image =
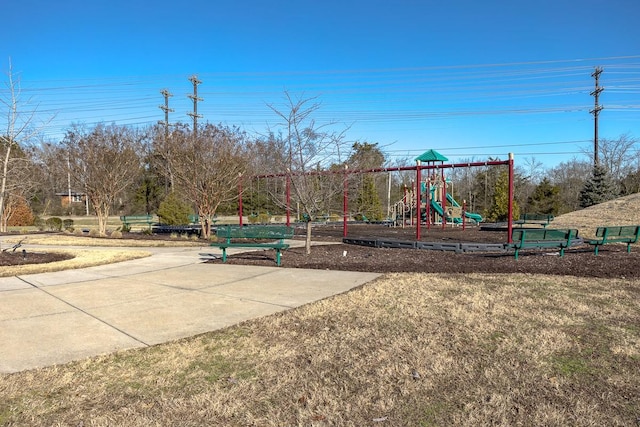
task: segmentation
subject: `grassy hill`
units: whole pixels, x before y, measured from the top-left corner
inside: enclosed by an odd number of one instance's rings
[[[578,228],[582,237],[593,237],[595,230],[598,226],[615,225],[640,225],[640,193],[636,193],[628,196],[616,199],[610,201],[556,217],[552,223],[553,228]]]

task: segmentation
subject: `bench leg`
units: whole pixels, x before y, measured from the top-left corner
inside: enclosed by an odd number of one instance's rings
[[[224,264],[226,261],[226,248],[222,248],[222,258]]]
[[[628,243],[627,246],[627,253],[631,253],[631,243]]]
[[[595,245],[594,249],[594,253],[597,257],[598,253],[599,245]]]
[[[518,260],[518,256],[519,250],[517,247],[515,250],[515,256],[514,254],[515,260]]]
[[[560,256],[563,257],[564,255],[564,248],[563,246],[560,250]]]
[[[277,266],[280,266],[281,264],[281,253],[279,248],[276,248],[276,262]]]

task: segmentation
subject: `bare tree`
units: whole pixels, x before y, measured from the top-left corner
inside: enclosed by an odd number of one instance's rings
[[[283,126],[284,152],[286,171],[296,203],[300,206],[303,216],[307,221],[306,232],[306,253],[311,254],[311,219],[323,209],[325,200],[330,199],[336,191],[336,186],[323,185],[322,173],[328,170],[330,166],[343,164],[341,158],[344,153],[346,144],[344,140],[345,130],[338,132],[331,130],[335,123],[317,124],[314,118],[320,107],[315,98],[295,98],[285,91],[286,105],[281,109],[269,104],[270,109],[283,121],[278,125]]]
[[[34,162],[31,150],[24,150],[19,145],[13,147],[12,154],[7,165],[7,170],[5,184],[5,195],[3,207],[0,217],[0,231],[7,232],[8,222],[17,206],[21,204],[27,204],[33,190],[38,184],[42,175]],[[5,150],[9,148],[5,144],[1,144],[0,153],[5,154]]]
[[[238,199],[238,183],[246,168],[246,156],[244,144],[244,136],[238,129],[221,127],[207,124],[198,129],[197,135],[184,126],[177,125],[170,136],[171,154],[168,158],[176,183],[184,198],[194,205],[200,218],[203,238],[210,238],[213,219],[220,205]]]
[[[639,141],[628,134],[624,134],[615,139],[603,139],[599,141],[600,161],[603,166],[607,169],[612,179],[617,183],[625,176],[631,172],[637,162],[637,146]]]
[[[7,219],[5,212],[9,198],[13,193],[15,197],[23,197],[26,191],[25,185],[29,182],[28,175],[22,174],[26,166],[27,159],[22,150],[35,136],[40,130],[34,126],[35,109],[21,111],[21,107],[27,105],[29,101],[23,101],[21,97],[20,80],[15,78],[10,61],[9,70],[6,74],[7,78],[5,85],[6,90],[0,91],[0,103],[3,107],[1,113],[6,118],[6,128],[0,135],[0,151],[2,158],[0,177],[0,218]],[[6,221],[2,220],[0,224],[0,231],[6,231]]]
[[[139,154],[142,136],[130,128],[113,125],[107,126],[100,124],[88,133],[77,126],[67,132],[64,140],[69,156],[69,169],[75,184],[84,189],[98,219],[98,230],[101,235],[106,234],[106,226],[109,215],[117,200],[135,181],[140,172],[141,162]]]
[[[522,173],[526,180],[531,182],[534,186],[540,183],[547,175],[548,171],[546,171],[542,162],[532,156],[524,158],[524,164],[523,168]]]
[[[169,134],[164,127],[154,126],[151,130],[152,136],[152,144],[148,160],[152,168],[158,170],[163,179],[165,187],[165,193],[172,191],[175,185],[174,173],[172,169],[172,163],[170,160],[173,155],[172,150],[173,144]]]
[[[598,148],[599,154],[599,163],[606,169],[613,180],[618,186],[623,178],[634,170],[638,163],[638,144],[639,140],[627,133],[621,135],[616,139],[612,139],[604,138],[599,140]],[[586,150],[583,152],[593,159],[593,150]]]
[[[549,176],[552,184],[560,188],[560,205],[559,214],[575,211],[580,209],[580,204],[579,195],[586,181],[589,177],[592,171],[593,166],[591,162],[580,161],[575,158],[569,161],[561,163],[549,171]]]

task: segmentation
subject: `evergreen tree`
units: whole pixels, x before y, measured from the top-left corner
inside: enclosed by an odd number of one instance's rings
[[[367,174],[362,177],[362,187],[358,194],[357,203],[360,212],[366,216],[371,220],[381,220],[383,216],[381,200],[376,190],[374,179],[370,174]]]
[[[495,187],[495,190],[493,196],[492,204],[488,210],[486,215],[487,221],[506,221],[508,218],[509,192],[509,175],[507,170],[503,170],[498,176]],[[519,207],[516,201],[514,199],[512,207],[512,218],[516,220],[519,216]]]
[[[584,208],[611,200],[617,197],[619,193],[615,190],[615,186],[610,177],[606,168],[600,165],[595,165],[593,169],[590,177],[586,182],[580,193],[580,206]]]
[[[188,203],[186,202],[178,196],[177,192],[174,191],[169,193],[165,199],[160,204],[158,211],[158,217],[163,224],[170,225],[180,225],[189,224],[189,216],[191,213],[191,209]]]
[[[558,186],[552,185],[549,179],[545,177],[535,188],[532,195],[528,198],[527,203],[530,213],[550,214],[555,215],[558,213],[560,206],[560,189]]]

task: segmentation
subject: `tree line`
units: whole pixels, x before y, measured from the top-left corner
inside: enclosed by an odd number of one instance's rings
[[[403,188],[414,185],[415,174],[408,172],[350,174],[350,171],[416,165],[412,158],[389,160],[380,144],[370,141],[348,141],[348,127],[335,122],[319,123],[316,119],[321,105],[317,98],[297,97],[285,92],[282,105],[268,105],[279,123],[259,135],[250,135],[239,127],[209,123],[199,124],[197,130],[184,123],[135,127],[113,124],[71,125],[60,141],[41,141],[32,113],[22,111],[19,87],[10,74],[2,104],[7,126],[0,139],[0,154],[3,162],[0,184],[0,231],[6,231],[8,225],[27,225],[38,216],[92,214],[98,218],[99,233],[106,234],[108,215],[157,214],[166,223],[184,223],[189,214],[197,214],[202,227],[202,236],[209,239],[214,218],[220,214],[237,214],[240,188],[245,214],[266,217],[284,215],[285,206],[292,206],[294,218],[307,222],[307,240],[310,245],[311,219],[341,217],[343,205],[343,188],[348,187],[350,214],[377,220],[388,218],[394,203],[403,198]],[[634,136],[623,135],[616,139],[599,141],[600,164],[574,159],[547,170],[533,158],[518,160],[515,175],[515,197],[519,212],[562,214],[623,195],[640,192],[640,161]],[[468,211],[481,213],[488,221],[505,220],[505,169],[500,167],[449,169],[450,191],[456,199],[466,201]],[[87,203],[61,203],[61,194],[82,194]]]

